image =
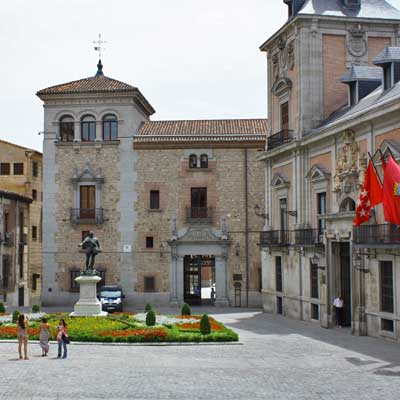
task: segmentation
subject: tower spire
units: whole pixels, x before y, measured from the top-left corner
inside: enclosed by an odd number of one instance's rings
[[[97,66],[98,69],[97,70],[95,77],[104,76],[103,70],[102,72],[103,66],[101,60],[101,53],[106,49],[101,45],[108,42],[101,39],[101,35],[99,32],[98,39],[98,40],[92,42],[97,45],[93,49],[99,53],[99,60]]]

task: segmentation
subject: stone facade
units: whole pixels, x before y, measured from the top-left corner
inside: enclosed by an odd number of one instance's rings
[[[40,303],[42,272],[42,154],[34,150],[3,141],[0,141],[0,163],[9,165],[9,173],[0,174],[0,190],[11,191],[33,200],[29,205],[29,214],[27,214],[27,231],[23,233],[27,234],[26,258],[26,271],[24,274],[24,282],[18,282],[25,287],[24,302],[25,305]],[[12,301],[13,305],[17,305],[18,301],[16,296]],[[23,166],[21,167],[14,167],[15,163]],[[21,168],[15,172],[14,168]]]
[[[340,16],[326,16],[316,12],[312,17],[300,14],[290,20],[261,47],[267,53],[268,71],[274,71],[274,56],[280,58],[288,41],[295,41],[295,64],[297,68],[296,92],[286,69],[269,75],[269,125],[275,129],[267,140],[267,150],[260,159],[265,160],[267,216],[265,230],[261,235],[263,280],[263,310],[299,319],[318,321],[325,328],[335,326],[333,299],[341,292],[345,302],[345,322],[355,334],[390,338],[400,341],[400,286],[397,257],[399,245],[383,246],[362,243],[354,236],[353,225],[356,204],[367,164],[368,151],[372,154],[379,148],[387,154],[388,148],[397,154],[400,96],[397,92],[397,83],[393,89],[390,105],[385,100],[386,91],[381,88],[374,92],[374,100],[363,99],[349,107],[350,91],[339,79],[354,64],[368,66],[387,44],[398,45],[398,29],[391,19],[368,19]],[[382,304],[382,271],[385,266],[392,269],[392,282],[393,310],[389,313]],[[273,138],[282,121],[275,121],[282,116],[275,109],[286,100],[297,105],[297,113],[289,112],[286,137]],[[384,223],[381,205],[375,209],[376,219],[369,222],[377,226]],[[390,267],[383,261],[391,261]]]

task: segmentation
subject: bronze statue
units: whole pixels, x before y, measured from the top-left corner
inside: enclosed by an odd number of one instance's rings
[[[85,251],[86,255],[86,271],[93,271],[94,269],[95,258],[97,254],[101,252],[100,244],[98,240],[94,235],[94,231],[90,231],[88,235],[79,246]]]

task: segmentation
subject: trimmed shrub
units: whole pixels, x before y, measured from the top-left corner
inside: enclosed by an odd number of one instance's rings
[[[148,303],[147,303],[145,307],[145,311],[146,313],[150,311],[152,311],[152,305]]]
[[[32,307],[32,312],[35,313],[39,313],[40,311],[40,306],[38,304],[34,304]]]
[[[12,315],[12,322],[15,323],[17,322],[20,314],[21,313],[17,310],[15,310]]]
[[[184,303],[181,310],[181,315],[186,315],[190,316],[191,315],[191,311],[190,306],[186,303]]]
[[[153,310],[151,310],[147,312],[146,319],[146,325],[149,326],[154,326],[156,323],[156,316]]]
[[[5,313],[6,311],[6,310],[5,306],[3,302],[0,302],[0,313]]]
[[[200,332],[204,335],[206,335],[210,333],[211,331],[211,325],[207,314],[203,314],[200,321]]]

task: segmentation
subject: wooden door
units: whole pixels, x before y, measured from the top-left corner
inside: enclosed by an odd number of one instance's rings
[[[343,326],[351,326],[351,278],[350,247],[349,243],[340,243],[340,291],[344,302],[343,315]]]

